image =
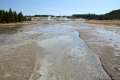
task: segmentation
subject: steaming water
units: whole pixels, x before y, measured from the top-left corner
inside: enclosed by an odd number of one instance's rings
[[[80,37],[78,32],[73,29],[72,30],[72,26],[59,24],[60,25],[52,25],[44,28],[36,27],[38,28],[33,28],[32,31],[27,32],[27,34],[32,34],[40,35],[36,38],[39,40],[37,40],[39,45],[44,51],[44,58],[41,64],[41,66],[39,70],[37,72],[42,75],[41,76],[38,80],[101,80],[106,79],[108,80],[109,78],[108,76],[103,69],[102,70],[101,64],[98,57],[94,54],[92,52],[87,46],[84,42]]]

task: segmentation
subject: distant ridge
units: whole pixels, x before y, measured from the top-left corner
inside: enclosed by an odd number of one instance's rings
[[[117,14],[119,14],[120,16],[120,9],[116,10],[114,10],[106,14],[112,15]]]
[[[120,9],[116,10],[114,10],[108,13],[102,15],[90,14],[75,14],[70,17],[72,18],[81,18],[90,19],[103,20],[120,20]]]

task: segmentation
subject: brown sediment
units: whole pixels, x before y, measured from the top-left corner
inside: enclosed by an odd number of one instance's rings
[[[5,54],[1,53],[3,54],[0,54],[0,80],[28,80],[31,75],[33,72],[34,67],[36,62],[36,50],[37,52],[36,48],[37,49],[35,44],[33,43],[29,44],[27,44],[20,46],[16,46],[18,47],[11,48],[10,46],[3,50],[8,50],[6,49],[10,48],[12,49],[10,49],[7,51],[6,52]],[[12,50],[14,51],[9,51]]]
[[[10,23],[0,23],[0,27],[5,26],[11,27],[15,25],[23,25],[32,24],[34,22],[30,21],[25,21],[27,22],[22,22]]]
[[[12,33],[13,33],[17,32],[19,28],[21,28],[26,25],[27,25],[31,24],[29,23],[25,22],[27,23],[10,23],[6,24],[8,23],[2,24],[0,24],[0,34],[3,33],[9,33],[7,34]]]
[[[116,26],[120,26],[120,20],[87,20],[84,22],[92,24],[104,25],[111,26],[115,25]]]
[[[112,78],[112,76],[108,71],[102,61],[101,57],[99,57],[101,63],[101,67],[102,66],[104,70],[108,75],[111,79],[111,80],[115,80]]]

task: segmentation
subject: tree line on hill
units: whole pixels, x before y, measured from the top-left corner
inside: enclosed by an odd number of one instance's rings
[[[82,18],[90,20],[90,19],[101,20],[120,20],[120,9],[116,10],[114,10],[108,13],[102,15],[90,14],[75,14],[70,17],[72,18]]]
[[[17,13],[16,11],[12,11],[11,7],[9,10],[10,11],[0,10],[0,23],[12,23],[17,22],[30,21],[31,19],[31,17],[49,17],[47,16],[56,17],[62,17],[60,16],[46,15],[40,15],[28,16],[24,16],[22,13],[22,12]],[[64,16],[68,18],[74,18],[72,19],[77,18],[82,18],[90,20],[92,19],[99,20],[120,20],[120,9],[116,10],[114,10],[108,13],[102,15],[90,14],[75,14],[71,16]]]
[[[48,16],[55,17],[52,15],[34,15],[34,17],[50,17]]]
[[[34,15],[34,17],[50,17],[48,16],[55,17],[59,17],[57,18],[61,17],[65,17],[74,19],[78,18],[82,18],[90,20],[92,19],[97,20],[120,20],[120,9],[116,10],[114,10],[108,13],[100,15],[94,14],[74,14],[71,16],[61,16],[47,15]]]
[[[11,7],[9,10],[10,11],[0,10],[0,23],[8,23],[21,22],[31,20],[30,17],[28,18],[22,14],[22,12],[17,13],[16,11],[12,11]]]

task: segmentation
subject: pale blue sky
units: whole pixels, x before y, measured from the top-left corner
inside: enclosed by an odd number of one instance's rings
[[[61,15],[81,14],[84,13],[92,13],[101,14],[111,11],[111,10],[120,9],[120,0],[0,0],[0,9],[2,9],[9,10],[7,9],[12,8],[14,10],[21,11],[25,14],[27,15],[42,14],[40,15],[45,14]]]

